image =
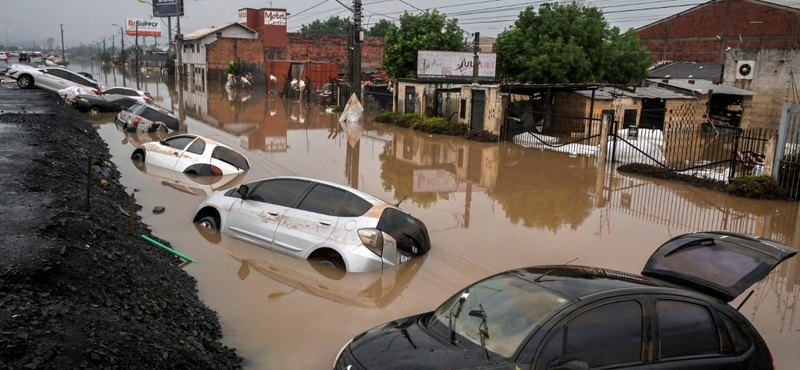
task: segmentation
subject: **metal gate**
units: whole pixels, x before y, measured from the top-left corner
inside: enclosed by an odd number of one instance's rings
[[[415,111],[416,94],[414,86],[406,86],[405,91],[404,113],[414,113]]]
[[[796,200],[800,199],[800,104],[784,103],[776,148],[775,161],[775,166],[773,166],[772,176],[777,180],[780,186],[789,191],[788,195],[790,199]]]
[[[472,101],[470,113],[470,130],[479,130],[484,129],[485,96],[485,90],[472,90]]]

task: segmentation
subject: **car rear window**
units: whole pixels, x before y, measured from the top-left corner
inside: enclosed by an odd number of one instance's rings
[[[377,226],[378,229],[392,236],[397,242],[398,248],[420,255],[426,253],[430,248],[430,242],[427,230],[425,226],[421,221],[410,215],[404,212],[394,208],[386,208],[382,214]]]
[[[371,203],[352,193],[347,192],[345,198],[342,208],[340,212],[340,217],[358,217],[364,215],[368,210],[372,208],[372,204]]]
[[[240,169],[245,170],[249,170],[249,165],[245,157],[238,153],[230,149],[225,147],[218,146],[212,151],[211,157],[230,164]]]
[[[148,108],[143,111],[140,115],[144,118],[151,121],[156,122],[161,122],[167,124],[168,127],[173,123],[177,126],[177,121],[176,119],[154,109],[150,109]]]

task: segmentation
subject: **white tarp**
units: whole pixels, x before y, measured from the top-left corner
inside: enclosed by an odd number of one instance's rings
[[[352,94],[347,103],[339,119],[340,125],[347,136],[348,142],[351,147],[355,147],[363,133],[363,122],[362,124],[364,109],[362,105],[355,94]]]

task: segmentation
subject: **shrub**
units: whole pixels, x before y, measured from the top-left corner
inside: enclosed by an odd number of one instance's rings
[[[228,74],[238,75],[239,71],[239,67],[237,62],[235,61],[230,61],[227,66],[225,71],[227,75]]]
[[[787,191],[779,186],[779,184],[769,176],[764,175],[760,176],[744,176],[733,178],[727,188],[729,194],[750,198],[765,199],[783,199],[787,196]]]
[[[382,123],[386,123],[393,124],[396,119],[401,115],[401,113],[393,112],[384,112],[373,116],[373,121],[375,122]]]
[[[466,139],[474,141],[483,142],[495,142],[499,141],[499,137],[491,132],[481,129],[479,130],[473,130],[467,133]]]
[[[458,135],[464,134],[466,130],[466,126],[452,123],[444,118],[440,117],[431,117],[419,121],[412,125],[411,129],[433,134]]]
[[[410,113],[406,114],[398,114],[394,119],[392,123],[399,127],[408,128],[412,128],[417,122],[421,122],[424,118],[422,116],[416,113]]]

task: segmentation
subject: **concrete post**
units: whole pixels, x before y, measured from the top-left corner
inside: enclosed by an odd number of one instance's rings
[[[599,156],[598,158],[600,163],[606,163],[607,159],[608,136],[609,126],[612,120],[612,115],[605,112],[602,116],[600,128],[600,141]]]

